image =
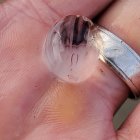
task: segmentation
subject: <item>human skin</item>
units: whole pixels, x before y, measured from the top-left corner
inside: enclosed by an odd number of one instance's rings
[[[109,30],[114,33],[126,42],[140,55],[140,12],[139,5],[140,7],[140,1],[138,0],[133,0],[135,1],[129,0],[118,0],[106,11],[102,17],[99,22],[100,24]],[[121,128],[118,132],[118,137],[122,140],[136,140],[140,139],[140,105],[138,104],[137,106],[125,122]],[[139,78],[140,74],[139,72],[135,78],[138,88],[140,85],[140,80]]]
[[[54,23],[66,15],[75,14],[83,15],[91,18],[97,14],[102,8],[111,1],[105,0],[86,0],[88,1],[54,0],[49,1],[47,0],[14,0],[12,1],[8,1],[0,6],[0,12],[0,91],[0,139],[3,140],[69,140],[114,140],[118,139],[121,140],[128,135],[128,138],[136,136],[131,133],[125,135],[125,130],[135,130],[136,125],[134,123],[132,117],[126,122],[125,127],[117,131],[114,130],[112,120],[113,116],[116,111],[126,99],[128,96],[129,89],[106,65],[99,61],[95,71],[91,77],[86,81],[75,85],[59,82],[47,69],[47,67],[42,60],[42,48],[48,31]],[[110,29],[109,26],[112,21],[114,13],[125,3],[121,2],[120,6],[116,3],[112,9],[104,15],[108,20],[101,19],[100,24]],[[140,113],[137,108],[133,115],[135,121]],[[131,41],[129,37],[124,41],[129,42],[134,42],[135,40]],[[128,10],[131,5],[131,1],[128,1]],[[124,26],[123,30],[127,30],[127,26]],[[124,38],[126,33],[122,31],[122,33]],[[135,0],[136,5],[140,2]],[[113,28],[114,33],[118,33]],[[128,126],[130,121],[132,125]],[[125,10],[123,12],[127,14]],[[122,16],[122,22],[124,19]]]

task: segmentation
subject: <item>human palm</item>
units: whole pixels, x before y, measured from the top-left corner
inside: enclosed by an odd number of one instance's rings
[[[66,15],[74,14],[78,14],[91,17],[97,14],[103,7],[110,2],[106,0],[95,1],[97,0],[89,0],[80,2],[80,0],[74,1],[69,0],[65,1],[61,0],[60,1],[54,0],[51,1],[47,0],[14,0],[12,1],[8,1],[0,6],[0,12],[0,90],[0,139],[3,140],[94,140],[115,140],[120,138],[119,133],[114,130],[112,120],[114,114],[118,108],[127,97],[128,90],[124,83],[106,66],[103,63],[99,62],[95,72],[87,81],[76,85],[59,82],[48,70],[42,59],[42,49],[48,31],[55,22]]]

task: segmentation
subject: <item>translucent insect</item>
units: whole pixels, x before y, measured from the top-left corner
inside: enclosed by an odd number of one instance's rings
[[[61,20],[56,24],[55,25],[48,34],[45,44],[44,49],[45,47],[45,57],[46,63],[50,72],[51,72],[55,75],[60,79],[67,82],[74,83],[78,83],[84,81],[90,77],[93,73],[95,69],[95,65],[96,65],[98,61],[98,57],[99,53],[94,45],[94,41],[92,33],[93,27],[94,29],[94,23],[93,25],[92,21],[87,18],[82,16],[78,16],[70,15]]]

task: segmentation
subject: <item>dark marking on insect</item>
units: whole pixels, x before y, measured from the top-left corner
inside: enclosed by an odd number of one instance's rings
[[[71,57],[71,66],[74,64],[77,64],[79,59],[79,55],[74,53],[73,53]],[[74,62],[75,59],[75,63]]]
[[[73,40],[72,44],[76,47],[79,47],[77,46],[81,44],[79,43],[87,43],[87,41],[85,37],[87,36],[90,26],[88,21],[85,21],[82,16],[78,17],[77,17],[75,21],[73,35]]]
[[[65,47],[70,47],[71,42],[71,38],[73,31],[73,29],[72,28],[76,17],[74,16],[67,16],[62,23],[60,27],[60,31],[59,31],[61,36],[61,40]]]
[[[73,64],[73,58],[75,54],[74,52],[71,57],[71,67]]]
[[[79,57],[77,53],[77,57],[76,64],[78,63]]]
[[[83,43],[86,44],[87,42],[87,36],[89,31],[91,27],[91,23],[89,21],[83,20],[85,19],[81,16],[67,16],[64,20],[60,26],[60,31],[59,31],[61,36],[61,40],[65,47],[69,47],[72,46],[74,48],[78,48],[82,42],[83,45]]]

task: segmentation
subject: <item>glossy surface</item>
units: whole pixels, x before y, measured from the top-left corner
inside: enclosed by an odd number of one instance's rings
[[[50,71],[62,80],[69,82],[81,82],[85,80],[90,77],[93,73],[94,72],[94,68],[98,61],[98,52],[94,46],[92,31],[94,27],[93,23],[88,19],[86,17],[78,16],[67,16],[62,20],[55,25],[49,33],[45,44],[45,54],[46,62]]]

